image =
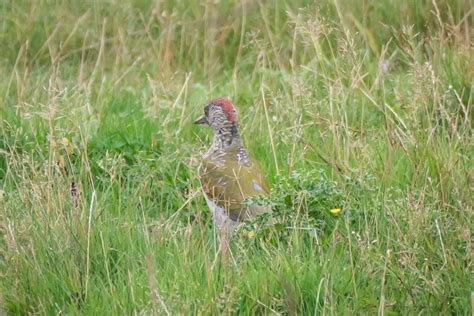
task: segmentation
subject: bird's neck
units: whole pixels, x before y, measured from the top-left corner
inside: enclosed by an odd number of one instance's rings
[[[236,147],[241,147],[243,146],[238,128],[238,126],[234,123],[228,124],[219,128],[219,129],[214,130],[214,138],[213,143],[211,147],[211,151],[223,150]]]

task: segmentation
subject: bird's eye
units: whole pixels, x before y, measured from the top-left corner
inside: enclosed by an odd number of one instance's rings
[[[207,105],[204,109],[205,116],[207,117],[209,113],[209,108]]]

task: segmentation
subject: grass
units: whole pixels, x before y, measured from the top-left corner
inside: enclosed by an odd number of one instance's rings
[[[92,3],[41,0],[37,1],[5,1],[0,4],[0,103],[1,107],[0,168],[0,310],[9,314],[364,314],[472,314],[473,151],[474,17],[471,1],[347,1],[221,1],[201,3],[190,1],[99,1]],[[232,242],[232,261],[222,261],[210,213],[201,194],[196,170],[201,156],[211,141],[211,131],[192,125],[208,99],[218,96],[229,96],[238,106],[243,137],[250,152],[261,162],[274,189],[269,201],[284,223],[270,232],[239,231]],[[343,208],[337,216],[329,212],[331,208]]]

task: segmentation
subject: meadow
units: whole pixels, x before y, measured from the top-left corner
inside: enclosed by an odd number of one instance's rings
[[[0,314],[137,315],[213,314],[390,315],[471,315],[473,306],[473,194],[474,4],[469,0],[436,0],[202,1],[105,1],[5,0],[0,3]],[[228,96],[238,107],[242,137],[251,154],[260,162],[273,189],[270,197],[257,199],[272,206],[279,224],[262,229],[257,220],[239,227],[232,240],[230,260],[223,260],[212,218],[201,192],[197,170],[202,155],[213,140],[211,130],[192,124],[210,98]]]

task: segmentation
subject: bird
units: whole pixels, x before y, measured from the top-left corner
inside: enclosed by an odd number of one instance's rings
[[[260,214],[271,212],[270,206],[255,204],[247,205],[244,201],[247,197],[262,196],[269,196],[270,187],[258,162],[250,156],[242,141],[240,134],[236,106],[228,99],[220,96],[208,102],[204,109],[204,114],[193,123],[208,125],[214,132],[213,142],[203,157],[198,171],[204,197],[213,215],[214,223],[220,230],[231,231],[239,224]]]

